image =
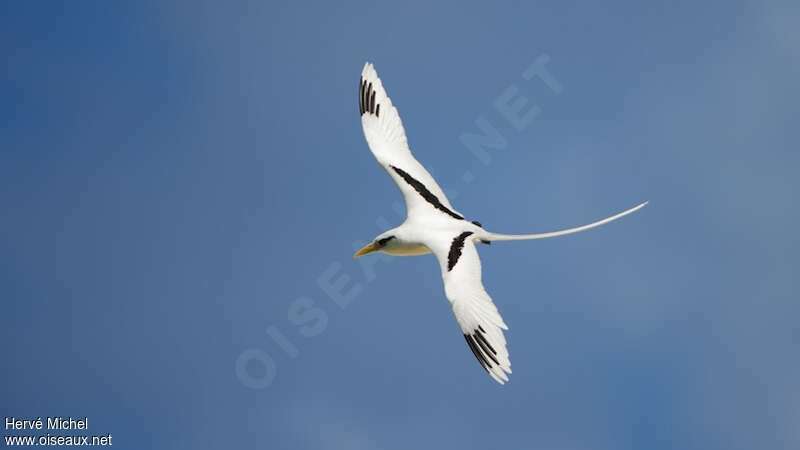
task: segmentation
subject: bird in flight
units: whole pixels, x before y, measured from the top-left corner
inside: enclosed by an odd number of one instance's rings
[[[468,347],[480,364],[492,378],[501,384],[506,382],[512,370],[503,330],[508,329],[482,282],[480,260],[476,247],[476,243],[489,244],[494,241],[527,240],[548,238],[580,232],[608,223],[645,207],[646,202],[607,218],[579,227],[543,233],[516,235],[498,234],[485,230],[480,222],[468,220],[452,206],[442,190],[431,175],[412,155],[398,111],[387,94],[372,64],[368,63],[363,68],[359,85],[359,108],[364,135],[370,149],[380,165],[386,170],[398,186],[404,197],[407,213],[406,219],[400,226],[384,232],[354,254],[354,259],[376,251],[397,256],[413,256],[433,253],[440,264],[445,293]]]

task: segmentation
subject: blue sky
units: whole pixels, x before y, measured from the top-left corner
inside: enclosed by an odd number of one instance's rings
[[[800,80],[800,10],[796,2],[449,2],[271,4],[267,2],[7,3],[0,7],[0,47],[5,65],[0,84],[0,262],[2,365],[0,412],[4,416],[88,415],[91,433],[113,433],[115,448],[268,448],[323,449],[490,448],[579,450],[800,448],[800,392],[797,211]],[[373,61],[402,116],[412,150],[450,192],[458,210],[498,232],[535,232],[583,224],[649,199],[648,208],[609,226],[563,239],[481,246],[485,283],[508,324],[514,374],[506,387],[489,380],[465,346],[444,297],[437,265],[432,257],[352,261],[353,248],[402,220],[397,189],[374,162],[359,127],[356,86],[363,62]],[[542,110],[530,125],[519,131],[502,118],[493,102],[509,88]],[[460,136],[478,132],[480,120],[489,121],[507,143],[484,164],[464,145]],[[561,91],[521,74],[544,55]],[[298,305],[312,305],[316,320],[302,325],[293,314]]]

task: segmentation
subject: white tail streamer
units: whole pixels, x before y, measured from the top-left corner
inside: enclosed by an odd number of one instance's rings
[[[492,241],[530,240],[556,237],[581,232],[600,226],[618,219],[634,212],[646,206],[649,202],[645,201],[637,206],[601,220],[585,225],[573,228],[549,232],[530,234],[514,235],[491,233],[487,233],[485,239]]]

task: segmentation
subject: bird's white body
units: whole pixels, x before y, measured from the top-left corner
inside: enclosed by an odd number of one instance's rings
[[[395,256],[417,256],[431,253],[431,249],[436,247],[438,243],[451,240],[453,236],[465,231],[471,231],[475,233],[482,231],[479,227],[469,222],[459,221],[448,217],[438,218],[418,217],[404,222],[399,226],[384,233],[396,237],[379,251]]]
[[[503,332],[507,327],[482,283],[481,266],[476,244],[495,241],[540,239],[575,233],[602,225],[642,208],[647,202],[602,220],[583,226],[554,232],[519,235],[507,235],[488,232],[477,222],[466,219],[464,215],[455,210],[440,187],[428,172],[413,156],[408,145],[401,119],[372,65],[368,63],[364,67],[359,85],[359,106],[364,134],[372,153],[397,184],[403,194],[408,215],[403,224],[380,235],[355,255],[359,256],[375,251],[397,256],[414,256],[433,253],[440,263],[446,296],[450,302],[457,322],[469,347],[478,361],[496,381],[502,384],[507,381],[511,368],[506,342]]]

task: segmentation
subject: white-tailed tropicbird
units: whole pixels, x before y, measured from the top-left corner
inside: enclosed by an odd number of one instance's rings
[[[518,235],[497,234],[485,230],[479,222],[468,220],[453,208],[442,190],[431,175],[412,155],[399,114],[385,90],[372,64],[368,63],[363,68],[359,86],[359,108],[364,135],[373,154],[399,187],[406,204],[407,218],[400,226],[382,233],[370,243],[356,252],[354,258],[377,251],[396,256],[411,256],[433,253],[439,261],[444,283],[445,292],[468,346],[483,368],[499,383],[507,382],[511,367],[505,338],[502,331],[508,329],[482,283],[480,259],[476,247],[476,242],[488,244],[493,241],[541,239],[576,233],[602,225],[627,215],[645,206],[647,202],[602,220],[583,226],[552,232]]]

